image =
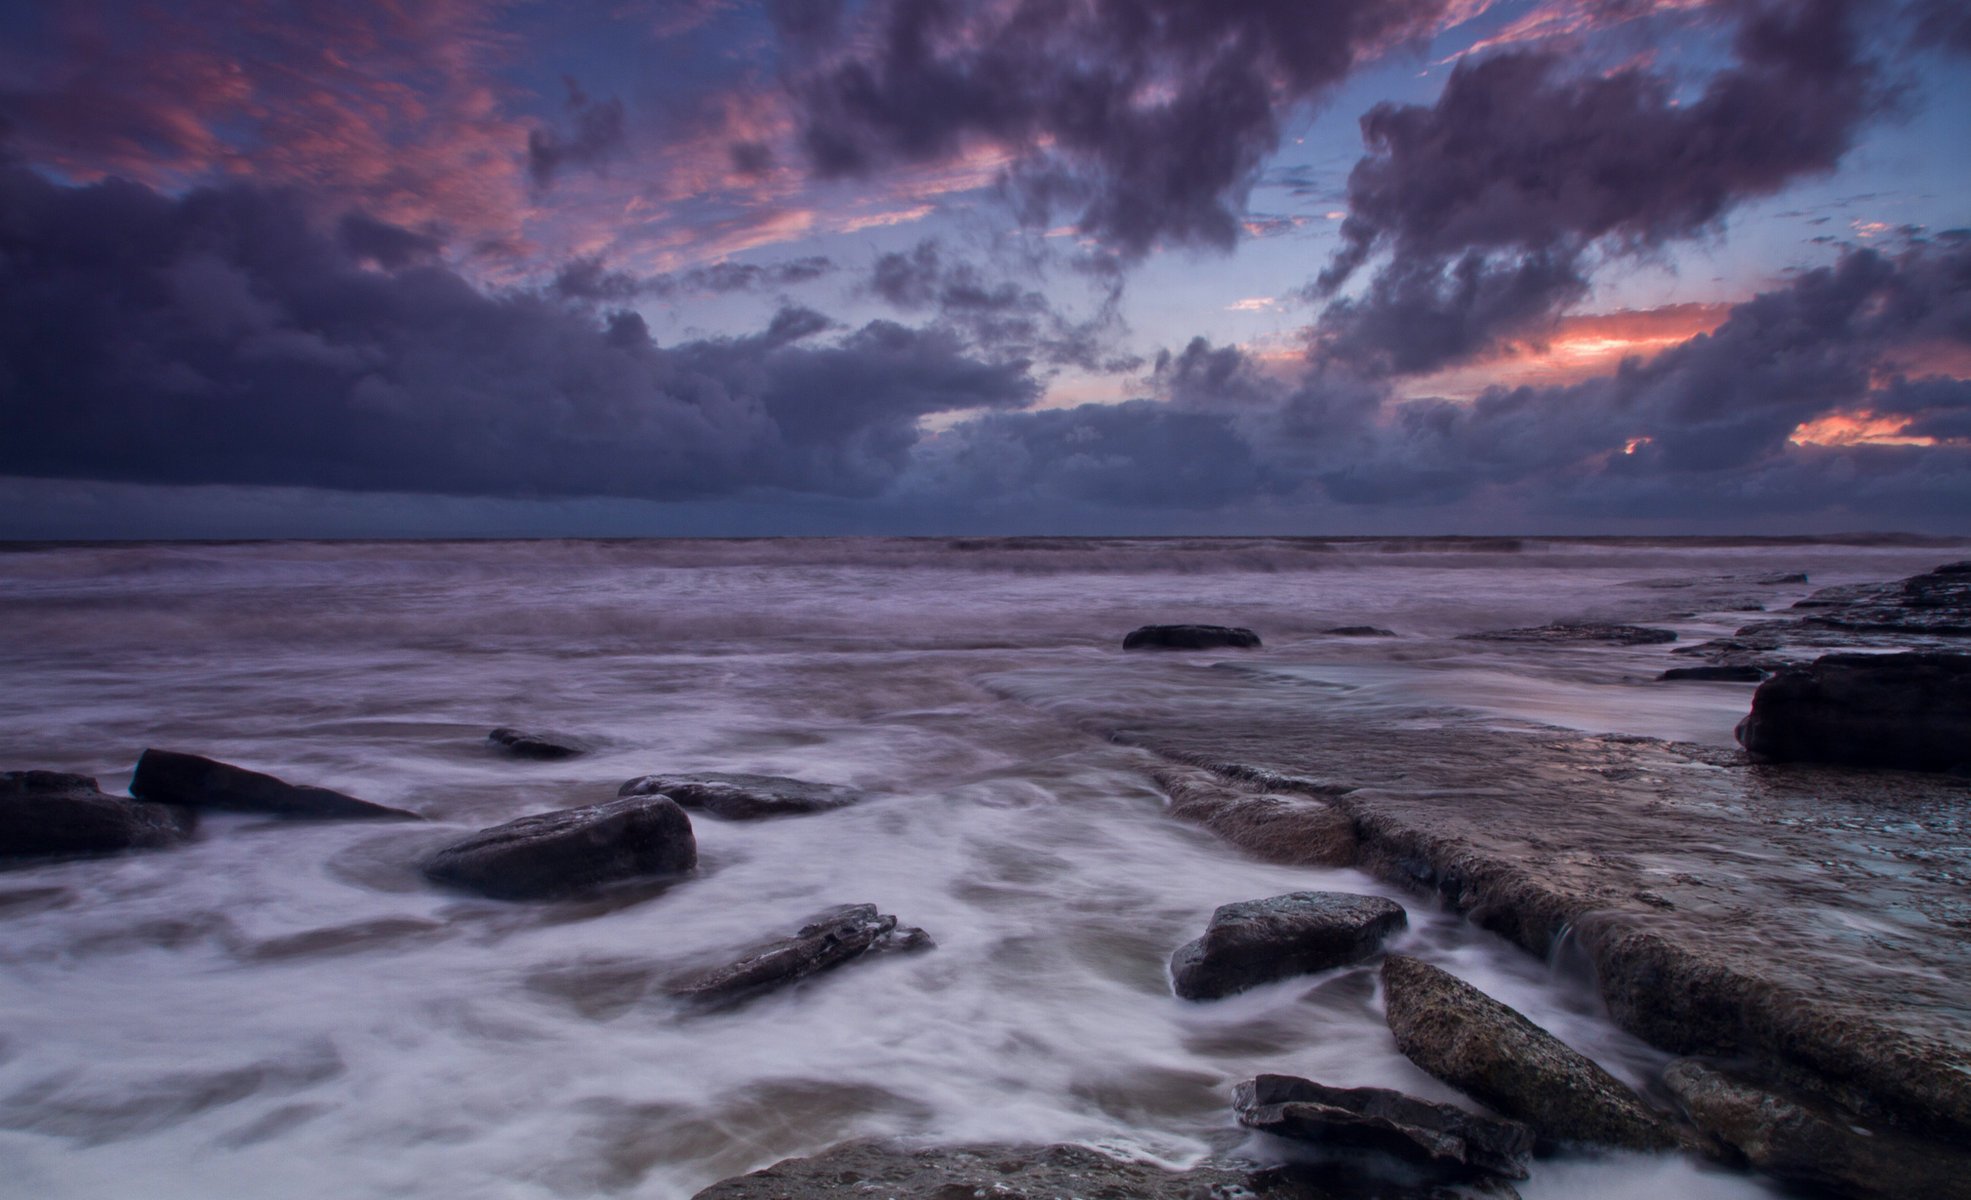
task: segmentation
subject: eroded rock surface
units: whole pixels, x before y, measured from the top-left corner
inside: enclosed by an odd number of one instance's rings
[[[865,799],[864,793],[845,786],[810,782],[788,777],[742,773],[706,772],[645,775],[623,783],[618,796],[667,795],[684,807],[727,820],[751,820],[822,812],[854,805]]]
[[[1753,696],[1750,714],[1736,727],[1737,739],[1752,753],[1775,761],[1814,761],[1935,771],[1971,768],[1971,654],[1906,653],[1825,655],[1809,667],[1785,670],[1763,683]]]
[[[539,760],[559,760],[573,757],[586,753],[589,747],[585,741],[564,734],[545,732],[529,732],[507,727],[499,727],[490,731],[487,737],[489,744],[515,757]]]
[[[1445,971],[1414,958],[1392,954],[1382,967],[1388,1023],[1400,1050],[1421,1068],[1505,1115],[1530,1125],[1542,1139],[1648,1150],[1667,1149],[1677,1143],[1668,1125],[1624,1084],[1514,1010]]]
[[[1661,681],[1762,682],[1767,676],[1767,672],[1754,665],[1742,664],[1674,668],[1666,669],[1659,677]]]
[[[77,774],[32,770],[0,773],[0,860],[110,853],[167,846],[183,841],[194,828],[195,816],[187,809],[101,793],[94,778]]]
[[[1404,926],[1407,920],[1404,907],[1386,898],[1334,892],[1302,892],[1224,905],[1216,909],[1203,936],[1179,948],[1172,956],[1171,969],[1175,994],[1187,999],[1212,999],[1230,995],[1268,982],[1357,962],[1376,954],[1387,935]]]
[[[1341,866],[1353,863],[1358,849],[1352,817],[1329,799],[1297,792],[1269,791],[1257,785],[1225,780],[1198,769],[1174,768],[1152,772],[1169,797],[1169,815],[1204,826],[1226,840],[1266,860],[1297,865]]]
[[[1525,1179],[1536,1135],[1526,1124],[1480,1116],[1449,1105],[1429,1102],[1381,1087],[1337,1088],[1293,1076],[1266,1074],[1238,1085],[1233,1106],[1240,1124],[1262,1132],[1323,1145],[1372,1149],[1438,1167]]]
[[[152,748],[142,752],[129,789],[136,797],[158,803],[253,813],[291,819],[423,819],[415,813],[366,801],[326,788],[292,784],[278,778],[200,756]]]
[[[675,802],[665,796],[633,796],[595,805],[533,815],[480,831],[433,854],[423,863],[423,873],[434,881],[499,899],[532,900],[562,897],[629,880],[677,874],[691,869],[696,863],[696,845],[688,816]]]
[[[919,952],[935,948],[929,933],[915,927],[899,927],[897,917],[879,913],[874,904],[846,905],[818,915],[791,937],[772,942],[737,961],[678,982],[669,989],[673,995],[697,1004],[719,1006],[739,1003],[864,956],[884,952]]]
[[[1678,635],[1672,630],[1634,625],[1591,622],[1556,622],[1544,626],[1488,631],[1464,635],[1472,640],[1543,643],[1573,643],[1588,642],[1630,645],[1667,643],[1676,641]]]
[[[1250,628],[1209,625],[1151,625],[1137,628],[1127,635],[1123,642],[1123,649],[1171,649],[1258,648],[1261,644],[1259,636]]]

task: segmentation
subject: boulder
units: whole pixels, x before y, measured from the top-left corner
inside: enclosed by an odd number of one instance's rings
[[[186,838],[195,826],[195,815],[186,809],[101,793],[93,777],[49,771],[30,770],[0,773],[0,859],[99,854],[172,845]]]
[[[1440,969],[1410,957],[1390,955],[1382,966],[1388,1024],[1402,1053],[1423,1070],[1460,1089],[1502,1115],[1529,1124],[1543,1141],[1601,1144],[1637,1150],[1664,1150],[1678,1143],[1669,1125],[1624,1084],[1514,1010]]]
[[[727,820],[747,820],[814,813],[850,806],[866,798],[862,792],[845,786],[815,783],[787,777],[740,773],[707,772],[692,774],[647,775],[627,781],[619,789],[618,796],[667,795],[684,807]]]
[[[1174,992],[1185,999],[1212,999],[1230,995],[1271,981],[1357,962],[1376,953],[1387,936],[1407,923],[1404,907],[1386,898],[1333,892],[1301,892],[1225,905],[1216,909],[1203,936],[1179,948],[1170,959]]]
[[[1670,1063],[1663,1080],[1698,1129],[1721,1142],[1753,1167],[1786,1182],[1815,1192],[1868,1200],[1918,1196],[1940,1200],[1971,1200],[1971,1152],[1918,1141],[1885,1128],[1866,1129],[1852,1116],[1801,1098],[1788,1096],[1690,1059]]]
[[[1523,1123],[1480,1116],[1452,1106],[1425,1101],[1386,1088],[1338,1088],[1291,1076],[1265,1074],[1236,1086],[1234,1106],[1239,1124],[1268,1134],[1330,1146],[1343,1146],[1376,1150],[1438,1167],[1525,1179],[1535,1136]]]
[[[556,898],[623,881],[677,874],[694,868],[697,849],[688,816],[675,802],[664,796],[636,796],[600,804],[533,815],[481,831],[437,851],[423,862],[423,873],[434,881],[500,899],[525,900]]]
[[[1951,653],[1826,654],[1807,667],[1783,670],[1761,685],[1754,695],[1750,714],[1737,725],[1736,737],[1754,756],[1779,761],[1813,761],[1934,771],[1971,768],[1971,655]]]
[[[888,952],[918,952],[935,948],[934,941],[922,928],[899,927],[897,917],[879,913],[874,904],[844,905],[816,915],[793,936],[768,943],[737,961],[676,982],[669,989],[672,995],[697,1004],[714,1007],[737,1004],[869,954]]]
[[[290,784],[275,777],[194,755],[148,748],[140,757],[130,787],[131,794],[153,802],[302,819],[422,819],[418,814],[366,801],[324,788]]]
[[[1607,643],[1623,645],[1634,645],[1668,643],[1676,641],[1678,636],[1673,630],[1631,625],[1588,622],[1556,622],[1545,626],[1489,631],[1463,635],[1466,639],[1517,642],[1548,643]]]
[[[1323,631],[1327,636],[1389,638],[1398,636],[1393,630],[1369,625],[1351,625],[1330,628]]]
[[[573,757],[587,752],[589,748],[583,741],[562,734],[541,732],[528,732],[501,726],[490,731],[486,739],[493,746],[515,757],[542,760],[557,760]]]
[[[1122,643],[1125,650],[1150,648],[1167,649],[1257,648],[1262,644],[1258,635],[1250,629],[1209,625],[1150,625],[1137,628],[1127,635]]]
[[[1659,679],[1663,681],[1692,681],[1759,682],[1766,678],[1767,672],[1754,665],[1746,664],[1739,665],[1726,664],[1694,667],[1670,668],[1661,673]]]

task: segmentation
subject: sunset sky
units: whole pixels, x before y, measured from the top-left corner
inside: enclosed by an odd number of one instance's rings
[[[0,537],[1076,533],[1805,532],[1884,529],[1971,534],[1971,7],[1954,0],[620,0],[607,4],[386,0],[0,3]]]

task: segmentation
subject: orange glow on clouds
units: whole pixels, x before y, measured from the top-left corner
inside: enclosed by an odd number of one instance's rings
[[[1828,414],[1797,426],[1788,440],[1795,445],[1834,446],[1871,445],[1932,446],[1939,444],[1935,438],[1924,436],[1903,436],[1903,431],[1910,425],[1912,418],[1901,416],[1879,416],[1868,410],[1857,410],[1852,412]]]
[[[1625,357],[1648,358],[1718,327],[1729,314],[1730,303],[1682,303],[1645,310],[1626,310],[1601,314],[1581,314],[1562,318],[1550,337],[1540,340],[1523,339],[1506,343],[1484,358],[1413,380],[1404,391],[1407,397],[1473,398],[1492,386],[1564,386],[1611,373]]]

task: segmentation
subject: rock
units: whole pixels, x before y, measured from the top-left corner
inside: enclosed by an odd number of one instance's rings
[[[1352,817],[1329,800],[1306,794],[1263,791],[1257,786],[1228,786],[1204,772],[1164,768],[1151,773],[1169,796],[1169,815],[1204,826],[1222,838],[1268,861],[1298,865],[1345,866],[1354,863],[1358,847]]]
[[[474,834],[431,855],[422,866],[424,874],[435,881],[500,899],[521,900],[556,898],[627,880],[677,874],[694,868],[697,849],[688,816],[675,802],[664,796],[636,796],[594,805],[527,816]]]
[[[665,794],[684,807],[727,820],[746,820],[814,813],[851,806],[865,799],[863,792],[845,786],[815,783],[787,777],[739,773],[708,772],[692,774],[648,775],[627,781],[619,789],[619,796]]]
[[[1751,1166],[1786,1182],[1825,1193],[1858,1198],[1926,1197],[1936,1200],[1971,1200],[1971,1156],[1964,1149],[1920,1142],[1886,1128],[1862,1129],[1851,1115],[1779,1093],[1689,1059],[1681,1059],[1668,1066],[1663,1079],[1697,1127],[1741,1155]]]
[[[1407,923],[1404,907],[1385,898],[1332,892],[1301,892],[1221,906],[1214,912],[1204,936],[1179,948],[1172,956],[1171,967],[1175,994],[1187,999],[1212,999],[1230,995],[1267,982],[1357,962],[1376,953],[1387,936]]]
[[[670,989],[672,995],[698,1004],[722,1006],[741,1002],[868,954],[890,951],[915,952],[932,949],[936,944],[924,930],[898,926],[897,917],[879,913],[873,904],[845,905],[818,915],[791,937],[772,942],[737,961],[674,984]]]
[[[589,747],[578,739],[556,733],[532,733],[501,726],[489,732],[487,739],[489,743],[516,757],[544,760],[557,760],[573,757],[587,752]]]
[[[131,794],[153,802],[254,813],[294,819],[422,819],[418,814],[361,800],[326,788],[290,784],[272,776],[194,755],[148,748],[140,757],[130,787]]]
[[[1556,643],[1598,642],[1625,645],[1657,644],[1675,642],[1678,636],[1673,630],[1631,625],[1587,622],[1573,623],[1556,622],[1545,626],[1491,631],[1463,635],[1466,639],[1515,642]]]
[[[1530,1125],[1543,1141],[1594,1143],[1639,1150],[1661,1150],[1677,1143],[1669,1126],[1623,1083],[1513,1010],[1444,971],[1414,958],[1391,954],[1382,966],[1388,1024],[1401,1051],[1422,1069],[1469,1094],[1497,1112]]]
[[[1535,1142],[1533,1130],[1522,1123],[1483,1117],[1449,1105],[1424,1101],[1387,1088],[1336,1088],[1292,1076],[1265,1074],[1238,1085],[1233,1106],[1240,1124],[1269,1134],[1327,1145],[1372,1149],[1437,1166],[1526,1179],[1528,1158]]]
[[[1394,631],[1370,625],[1352,625],[1330,628],[1323,631],[1328,636],[1385,638],[1398,636]]]
[[[1806,618],[1809,623],[1862,632],[1887,632],[1955,637],[1971,635],[1971,562],[1957,562],[1893,583],[1855,584],[1823,589],[1794,605],[1796,609],[1818,610]]]
[[[1260,648],[1260,638],[1252,629],[1207,625],[1150,625],[1137,628],[1125,637],[1123,644],[1125,650],[1148,648],[1171,649]]]
[[[1938,653],[1825,655],[1808,667],[1782,671],[1761,685],[1753,697],[1751,711],[1736,727],[1737,740],[1752,754],[1775,761],[1814,761],[1935,771],[1971,768],[1971,655]]]
[[[1754,665],[1727,665],[1673,668],[1664,671],[1658,678],[1663,681],[1694,681],[1761,682],[1766,676],[1766,672]]]
[[[0,858],[18,858],[99,854],[172,845],[186,838],[195,826],[195,815],[186,809],[101,793],[93,777],[48,771],[31,770],[0,773]]]

